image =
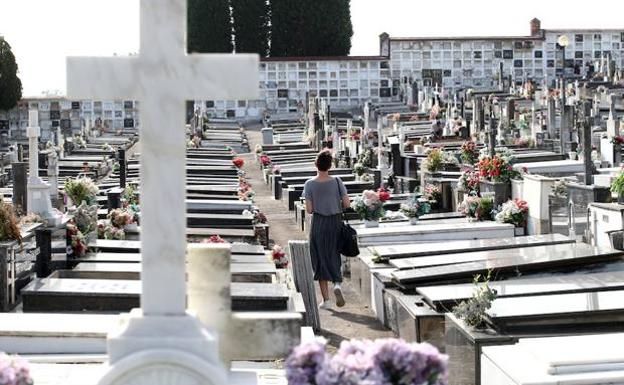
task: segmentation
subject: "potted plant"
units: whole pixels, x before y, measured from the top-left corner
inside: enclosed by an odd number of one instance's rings
[[[385,212],[383,208],[383,202],[380,198],[380,196],[377,192],[370,190],[365,190],[361,195],[355,198],[351,204],[351,207],[365,223],[365,227],[369,228],[372,227],[378,227],[380,218],[384,216]]]
[[[476,147],[476,143],[472,141],[465,141],[462,145],[460,151],[460,156],[463,163],[467,165],[474,165],[478,161],[479,153]]]
[[[326,349],[326,340],[321,337],[313,341],[303,343],[295,348],[285,362],[286,379],[290,385],[304,385],[321,384],[325,385],[384,384],[403,384],[436,385],[445,384],[448,370],[448,356],[439,353],[438,349],[427,343],[408,343],[401,339],[355,340],[343,341],[335,355],[330,355]]]
[[[275,244],[272,249],[272,260],[277,268],[279,269],[283,269],[288,267],[288,259],[286,255],[286,254],[281,246],[277,244]]]
[[[482,329],[486,327],[486,311],[491,308],[492,302],[496,299],[497,295],[496,291],[489,286],[489,282],[491,277],[491,271],[489,271],[487,276],[483,278],[483,282],[481,282],[481,275],[476,275],[473,281],[475,288],[474,292],[471,298],[462,302],[453,309],[453,314],[459,319],[464,321],[466,325],[475,329]]]
[[[97,196],[99,189],[92,179],[85,177],[81,177],[79,178],[70,178],[66,180],[64,187],[65,195],[69,198],[70,202],[66,202],[68,206],[74,206],[82,204],[84,202],[88,205],[93,205],[97,203]]]
[[[519,199],[514,199],[508,201],[502,205],[500,211],[495,215],[496,222],[513,224],[516,228],[516,235],[524,235],[524,231],[527,221],[529,208],[526,201]]]
[[[435,148],[428,151],[427,156],[423,164],[426,171],[430,173],[435,173],[441,170],[443,165],[444,160],[444,156],[443,151],[439,148]]]
[[[431,207],[428,201],[422,200],[417,199],[416,196],[412,196],[406,203],[401,204],[400,208],[400,212],[407,217],[412,225],[418,224],[419,217],[430,212]]]
[[[480,159],[477,166],[481,179],[480,184],[480,190],[482,193],[487,192],[493,193],[496,206],[500,205],[508,200],[511,195],[511,187],[510,180],[518,174],[512,167],[512,158],[497,154],[493,157],[485,156]]]
[[[620,204],[624,204],[624,172],[621,172],[611,183],[611,188],[610,186],[611,191],[617,194],[618,196],[618,203]]]
[[[471,220],[483,221],[486,220],[492,220],[492,213],[494,209],[494,203],[493,198],[489,197],[468,196],[461,204],[458,211],[465,215]]]
[[[355,163],[353,167],[353,171],[358,179],[362,177],[366,171],[366,167],[361,163],[357,162],[359,163]]]
[[[423,199],[429,202],[431,208],[436,209],[440,208],[442,201],[442,192],[440,186],[431,184],[427,184],[424,188],[423,193]]]

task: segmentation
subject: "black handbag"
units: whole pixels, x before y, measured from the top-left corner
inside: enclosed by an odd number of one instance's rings
[[[338,251],[343,255],[347,257],[357,257],[360,253],[358,243],[357,234],[356,230],[351,227],[346,219],[346,218],[342,212],[343,219],[340,224],[338,240]],[[342,198],[340,192],[340,186],[338,180],[336,179],[338,187],[338,193],[340,201],[340,206],[342,209]]]

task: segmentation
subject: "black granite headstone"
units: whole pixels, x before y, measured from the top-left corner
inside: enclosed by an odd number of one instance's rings
[[[12,164],[13,186],[13,203],[15,207],[19,208],[23,213],[27,212],[27,175],[28,163],[24,162],[17,162]]]

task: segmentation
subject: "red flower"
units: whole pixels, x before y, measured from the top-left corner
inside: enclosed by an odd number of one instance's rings
[[[263,166],[267,166],[271,164],[272,162],[270,157],[266,155],[262,155],[261,157],[260,155],[260,161]]]
[[[389,200],[390,199],[390,195],[386,189],[380,188],[378,191],[379,200],[382,202],[385,202]]]
[[[241,168],[242,168],[244,164],[244,160],[241,158],[234,158],[233,161],[232,161],[235,166],[240,169]]]

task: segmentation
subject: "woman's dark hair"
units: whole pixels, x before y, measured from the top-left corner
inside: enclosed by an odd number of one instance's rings
[[[326,149],[319,152],[316,158],[315,164],[318,170],[323,172],[327,171],[331,168],[332,164],[333,157],[331,151]]]

